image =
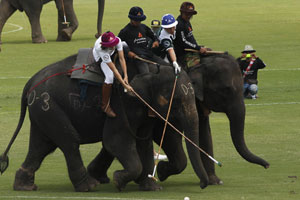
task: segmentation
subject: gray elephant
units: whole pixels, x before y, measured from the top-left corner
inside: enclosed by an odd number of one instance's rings
[[[126,93],[119,86],[114,89],[111,100],[111,106],[117,114],[117,118],[108,118],[100,109],[100,92],[98,87],[94,86],[89,87],[86,101],[82,103],[79,99],[79,90],[77,81],[70,79],[65,73],[75,64],[76,54],[46,67],[33,76],[24,87],[21,103],[21,111],[19,123],[12,139],[5,152],[0,158],[1,174],[7,168],[8,162],[7,154],[21,127],[28,107],[31,124],[29,150],[26,158],[21,167],[16,173],[14,185],[14,190],[36,190],[38,186],[34,185],[34,177],[44,158],[58,147],[63,152],[66,159],[70,179],[76,191],[88,191],[95,186],[98,182],[107,181],[102,172],[110,158],[116,157],[125,169],[114,172],[114,182],[119,190],[123,189],[129,181],[135,180],[139,185],[141,190],[157,190],[161,188],[152,180],[146,176],[152,173],[154,163],[153,159],[152,132],[156,119],[148,117],[148,108],[134,96]],[[131,81],[131,85],[140,96],[162,115],[166,116],[169,101],[175,76],[171,66],[161,66],[157,74],[144,74],[138,75]],[[199,143],[198,115],[196,109],[194,92],[187,92],[181,87],[191,87],[190,79],[186,73],[182,72],[178,78],[170,117],[171,121],[177,121],[178,125],[195,144]],[[104,148],[101,152],[88,167],[88,173],[84,166],[79,151],[79,145],[103,141]],[[208,184],[208,177],[202,164],[199,151],[188,142],[187,149],[195,172],[201,180],[200,187],[205,188]],[[109,155],[107,160],[101,159],[103,155]],[[59,75],[48,79],[54,74]]]
[[[213,147],[211,135],[211,131],[209,121],[209,111],[226,113],[229,120],[232,140],[236,149],[241,156],[249,162],[258,164],[266,168],[269,168],[269,163],[250,152],[247,147],[244,138],[245,108],[243,94],[243,81],[239,67],[234,57],[227,55],[216,55],[203,58],[201,65],[190,69],[188,72],[192,85],[181,85],[182,89],[187,93],[195,91],[197,111],[199,118],[199,146],[210,155],[213,156]],[[164,137],[164,141],[162,147],[168,158],[168,161],[159,161],[157,168],[158,178],[162,181],[166,180],[170,175],[179,174],[186,168],[187,160],[184,150],[181,144],[182,138],[179,134],[173,132],[174,130],[168,127]],[[222,184],[222,181],[216,176],[214,162],[201,152],[201,158],[208,176],[210,185]],[[161,139],[161,134],[165,124],[159,120],[157,120],[153,130],[153,139],[159,146]],[[110,155],[105,155],[102,151],[102,158],[106,163],[101,165],[101,174],[99,171],[99,177],[106,178],[106,171],[114,157],[109,158]],[[177,124],[180,129],[180,123],[175,119],[170,119],[170,123]],[[152,67],[150,71],[155,71]],[[94,162],[101,163],[100,160]]]
[[[213,147],[211,135],[211,131],[209,121],[209,115],[210,111],[225,113],[229,119],[231,136],[234,145],[239,154],[246,160],[249,162],[261,165],[265,168],[269,168],[269,163],[266,161],[250,152],[246,145],[244,138],[245,108],[243,93],[243,80],[236,59],[229,55],[214,55],[202,59],[202,64],[197,67],[191,68],[188,73],[195,90],[198,115],[199,117],[199,146],[210,155],[213,156]],[[166,132],[163,148],[169,159],[169,162],[161,161],[158,165],[158,176],[161,181],[166,180],[168,176],[179,173],[185,168],[186,160],[184,153],[178,156],[178,145],[174,146],[175,141],[173,130],[169,129],[167,133]],[[216,175],[214,162],[205,155],[201,153],[201,158],[209,178],[209,184],[222,184],[222,182]],[[160,140],[160,135],[154,134],[154,140],[158,143]],[[180,142],[180,137],[176,140]],[[159,129],[159,125],[155,127]],[[174,154],[176,151],[176,157]]]
[[[52,0],[2,0],[0,3],[0,46],[1,44],[1,33],[4,26],[8,18],[17,10],[24,11],[28,17],[31,25],[32,35],[32,43],[43,43],[47,41],[43,35],[41,30],[40,21],[40,15],[42,10],[43,4],[47,3]],[[71,40],[72,34],[78,27],[78,22],[73,7],[73,0],[55,0],[56,5],[58,12],[58,32],[57,41],[67,41]],[[102,19],[103,17],[105,0],[98,0],[98,15],[97,30],[96,37],[101,36],[102,28]],[[64,20],[64,11],[65,9],[65,15],[68,22],[70,22],[69,26],[63,24]]]

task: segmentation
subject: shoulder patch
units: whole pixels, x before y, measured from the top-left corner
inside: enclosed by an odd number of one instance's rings
[[[172,46],[172,45],[171,41],[167,40],[164,40],[163,43],[162,43],[164,48],[168,48]]]
[[[109,61],[110,60],[110,56],[108,55],[104,55],[103,57],[103,61]]]

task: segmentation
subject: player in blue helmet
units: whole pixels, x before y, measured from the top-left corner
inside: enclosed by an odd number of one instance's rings
[[[162,17],[162,21],[161,26],[162,28],[158,36],[160,43],[159,52],[157,52],[165,61],[170,62],[171,62],[174,68],[175,68],[175,72],[176,74],[180,72],[182,68],[178,65],[173,45],[173,41],[175,38],[176,30],[176,26],[178,23],[174,16],[170,14],[166,14]]]

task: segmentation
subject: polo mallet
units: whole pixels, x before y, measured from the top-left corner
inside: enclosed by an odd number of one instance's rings
[[[158,163],[158,159],[161,149],[164,138],[165,133],[166,129],[169,116],[169,115],[171,108],[174,95],[175,90],[178,77],[178,75],[176,75],[173,87],[168,110],[165,122],[162,136],[160,143],[159,149],[157,154],[157,158],[155,162],[154,169],[152,175],[150,174],[148,174],[148,177],[153,179],[153,180],[157,181],[157,179],[155,177],[156,170]]]
[[[140,57],[136,55],[135,58],[136,59],[143,61],[147,63],[154,64],[155,65],[159,65],[159,64],[150,60],[145,59]]]
[[[70,22],[68,22],[66,21],[66,17],[64,5],[64,0],[61,0],[62,6],[64,17],[64,22],[61,23],[68,26],[69,26]]]
[[[206,52],[202,54],[228,54],[228,52],[226,51],[206,51]],[[185,48],[187,49],[183,49],[186,51],[198,53],[201,53],[197,50],[195,49],[191,49]]]

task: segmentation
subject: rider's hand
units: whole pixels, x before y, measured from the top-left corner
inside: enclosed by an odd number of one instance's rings
[[[153,42],[152,47],[153,48],[155,48],[159,47],[159,43],[160,42],[157,41]]]
[[[124,84],[128,84],[128,77],[129,76],[125,75],[123,81],[126,83]]]
[[[207,49],[203,47],[201,47],[199,51],[200,51],[201,55],[202,54],[206,53]]]
[[[128,57],[131,58],[136,58],[137,55],[133,52],[131,51],[128,52]]]
[[[174,70],[175,68],[175,73],[176,75],[180,73],[181,72],[181,68],[175,60],[173,63]]]
[[[125,92],[129,92],[133,91],[133,89],[129,84],[125,84],[124,86],[125,90]]]

